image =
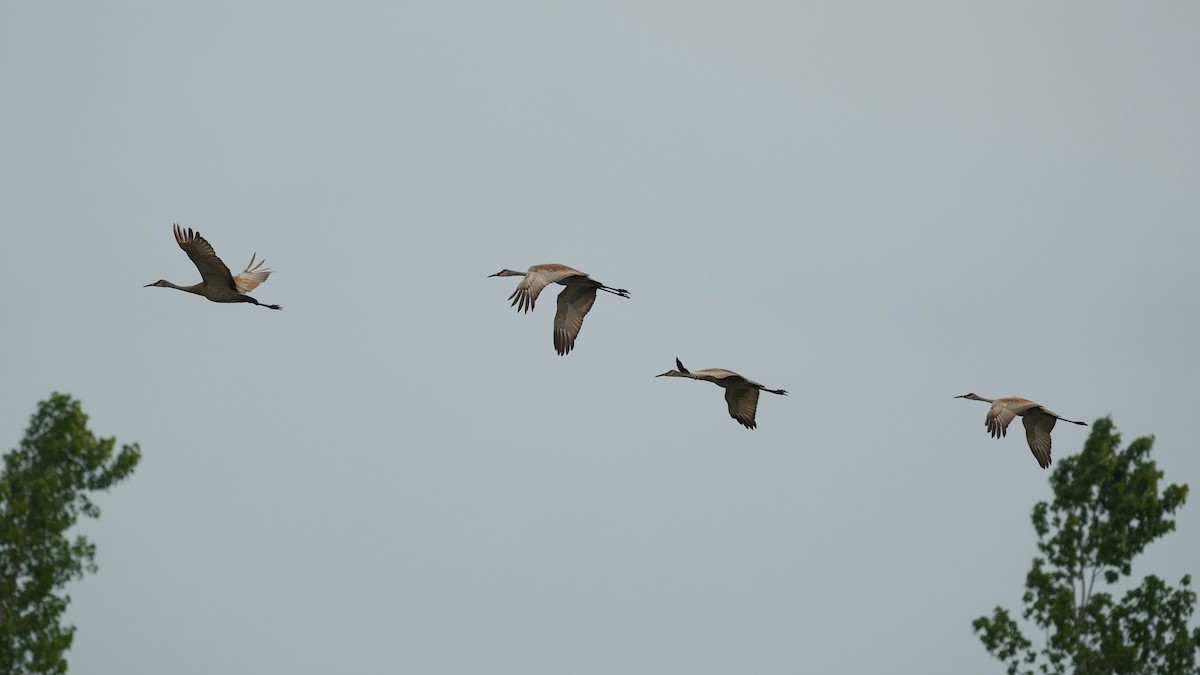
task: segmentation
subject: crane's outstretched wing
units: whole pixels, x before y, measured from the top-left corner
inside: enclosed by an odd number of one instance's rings
[[[560,355],[567,355],[573,348],[577,337],[581,329],[584,318],[593,306],[597,293],[596,288],[583,285],[573,285],[567,287],[558,295],[557,302],[558,307],[554,321],[554,344],[556,352]]]
[[[174,230],[175,238],[181,249],[187,254],[199,271],[206,285],[213,287],[226,287],[236,291],[235,282],[229,269],[216,254],[212,246],[197,231],[174,224]]]
[[[993,402],[989,410],[985,419],[985,425],[992,437],[999,438],[1006,435],[1006,430],[1016,415],[1010,408],[998,402]]]
[[[730,416],[749,429],[756,429],[755,415],[759,396],[759,389],[746,387],[737,387],[724,390]]]
[[[239,293],[246,294],[248,293],[267,280],[272,270],[262,268],[266,260],[260,260],[255,264],[256,253],[255,253],[244,271],[233,278],[236,289]]]
[[[1057,422],[1056,417],[1044,414],[1039,411],[1027,411],[1023,417],[1023,422],[1027,432],[1027,438],[1028,444],[1040,467],[1044,469],[1048,468],[1051,463],[1051,432]]]
[[[533,309],[537,298],[541,291],[548,285],[573,276],[588,276],[568,266],[557,264],[544,264],[530,267],[520,283],[509,297],[512,306],[517,307],[518,311],[527,312]]]

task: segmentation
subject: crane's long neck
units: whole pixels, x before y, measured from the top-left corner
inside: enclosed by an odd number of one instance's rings
[[[203,295],[202,288],[204,283],[201,283],[186,287],[180,286],[168,281],[163,280],[162,284],[170,288],[199,295]]]

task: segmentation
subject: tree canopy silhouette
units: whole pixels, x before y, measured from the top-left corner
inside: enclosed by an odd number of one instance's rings
[[[1196,660],[1200,630],[1187,627],[1197,601],[1188,574],[1175,589],[1151,574],[1117,602],[1108,588],[1131,575],[1132,560],[1152,542],[1174,530],[1176,524],[1170,516],[1186,502],[1187,485],[1170,485],[1160,491],[1161,472],[1149,457],[1154,437],[1140,437],[1123,449],[1110,417],[1096,422],[1081,454],[1064,458],[1050,476],[1055,500],[1036,504],[1031,515],[1040,550],[1026,579],[1023,617],[1044,633],[1045,643],[1036,649],[1007,610],[997,606],[991,618],[981,617],[972,623],[988,652],[1008,665],[1008,675],[1061,674],[1096,675],[1197,673]]]
[[[75,628],[60,623],[70,598],[60,592],[67,582],[96,571],[95,546],[80,534],[69,540],[66,533],[81,515],[97,519],[101,511],[88,496],[90,492],[105,490],[131,475],[141,456],[138,445],[124,445],[114,454],[115,438],[99,439],[90,432],[79,403],[67,395],[55,393],[48,400],[40,402],[20,446],[5,455],[3,472],[0,476],[0,672],[8,674],[65,674],[68,665],[64,655],[71,645]]]

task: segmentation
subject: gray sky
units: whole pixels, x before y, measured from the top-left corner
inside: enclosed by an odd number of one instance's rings
[[[99,546],[100,573],[71,586],[72,671],[116,675],[280,673],[1000,673],[969,625],[999,603],[1017,610],[1035,544],[1029,510],[1051,492],[1019,432],[996,442],[982,428],[986,406],[953,395],[1026,396],[1073,420],[1112,415],[1127,440],[1152,433],[1167,480],[1200,486],[1195,434],[1200,230],[1200,90],[1196,86],[1198,5],[1186,3],[531,2],[284,3],[6,3],[0,6],[0,289],[4,350],[0,365],[0,450],[15,447],[37,402],[56,389],[80,398],[97,434],[140,443],[146,456],[132,479],[101,498],[103,517],[85,530]],[[527,316],[505,302],[517,281],[485,275],[561,261],[632,292],[630,301],[602,295],[568,358],[552,352],[552,295]],[[173,221],[201,230],[228,264],[239,270],[256,250],[277,272],[254,296],[285,311],[221,305],[147,284],[160,278],[191,285],[199,276],[170,235]],[[690,368],[727,367],[792,396],[763,396],[754,432],[729,419],[718,387],[656,378],[679,355]],[[1137,560],[1135,575],[1200,573],[1200,499],[1192,498],[1173,533]],[[1064,424],[1055,431],[1055,458],[1078,452],[1088,431]]]

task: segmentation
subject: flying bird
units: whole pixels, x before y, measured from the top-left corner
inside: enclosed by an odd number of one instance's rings
[[[1014,397],[991,400],[972,393],[954,397],[991,403],[991,406],[985,418],[985,426],[993,438],[1005,437],[1007,428],[1015,416],[1021,416],[1026,430],[1028,444],[1040,467],[1046,469],[1051,463],[1051,432],[1058,420],[1078,425],[1087,426],[1084,422],[1069,420],[1059,416],[1040,405],[1027,399]]]
[[[749,429],[756,428],[755,416],[760,390],[779,395],[787,395],[787,391],[769,389],[732,371],[721,369],[709,369],[692,372],[686,369],[678,357],[676,360],[677,370],[670,370],[655,377],[681,377],[712,382],[725,389],[725,395],[730,416]]]
[[[276,310],[282,309],[279,305],[262,303],[246,294],[267,280],[272,270],[262,268],[266,260],[255,262],[256,252],[244,271],[236,276],[232,275],[229,269],[216,254],[212,246],[198,232],[175,224],[174,233],[177,243],[193,262],[202,276],[202,282],[191,286],[181,287],[163,279],[145,286],[168,287],[202,296],[213,302],[228,303],[244,302]]]
[[[525,273],[506,269],[488,277],[501,277],[520,276],[524,278],[509,297],[512,306],[525,313],[532,310],[541,291],[550,283],[557,283],[566,287],[557,297],[558,308],[554,321],[553,341],[556,352],[560,355],[566,355],[573,349],[584,319],[594,303],[598,289],[625,298],[630,297],[628,290],[609,287],[591,278],[586,274],[562,264],[542,264],[531,266]]]

